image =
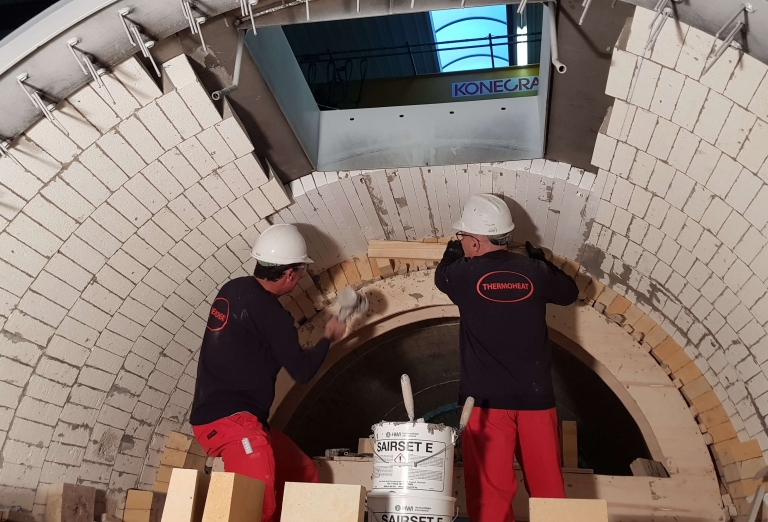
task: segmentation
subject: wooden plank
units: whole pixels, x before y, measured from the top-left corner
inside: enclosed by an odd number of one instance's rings
[[[264,482],[259,480],[234,473],[218,472],[212,472],[202,519],[203,522],[260,522],[262,518],[263,499],[265,486]]]
[[[196,522],[201,521],[209,484],[209,476],[197,470],[176,469],[173,470],[161,522]]]
[[[366,491],[364,487],[359,485],[329,484],[316,484],[288,482],[285,485],[281,522],[362,522],[365,514],[365,501]]]
[[[334,286],[337,292],[350,284],[347,278],[341,265],[333,265],[329,270]]]
[[[577,423],[574,421],[563,420],[562,423],[562,441],[563,467],[570,468],[578,468],[578,451],[577,428]]]
[[[354,286],[361,282],[361,277],[355,264],[354,260],[346,260],[340,264],[349,285]]]
[[[96,489],[94,487],[64,483],[48,485],[45,510],[45,522],[93,522],[94,518]]]
[[[366,255],[361,256],[353,258],[355,264],[357,268],[359,274],[362,281],[369,281],[374,279],[371,266],[369,260]]]
[[[368,255],[371,258],[404,259],[426,260],[439,261],[442,257],[445,250],[445,245],[438,243],[408,242],[398,241],[383,241],[375,240],[369,242]]]
[[[598,499],[560,499],[530,498],[529,503],[530,522],[608,522],[608,508],[606,500]]]
[[[380,274],[382,278],[391,277],[394,273],[394,269],[391,262],[391,259],[387,258],[377,258],[375,260]]]

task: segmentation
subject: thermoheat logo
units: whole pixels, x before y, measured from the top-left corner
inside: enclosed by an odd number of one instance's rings
[[[225,327],[228,321],[229,313],[229,304],[227,299],[223,298],[216,298],[213,303],[207,325],[207,329],[213,331],[220,331]]]
[[[495,271],[486,274],[478,281],[476,289],[478,293],[484,298],[494,302],[505,303],[513,303],[525,300],[532,295],[534,288],[533,284],[530,279],[520,273],[509,271]]]

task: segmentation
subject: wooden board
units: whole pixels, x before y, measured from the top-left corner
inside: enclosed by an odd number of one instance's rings
[[[364,517],[366,489],[359,485],[333,484],[313,484],[288,482],[285,486],[281,522],[362,522]]]
[[[94,518],[95,497],[96,491],[94,487],[63,483],[50,485],[47,493],[45,517],[46,522],[92,522]]]
[[[562,443],[563,467],[570,468],[578,468],[578,455],[577,432],[577,423],[574,421],[568,421],[564,420],[562,423]]]
[[[638,458],[629,465],[634,476],[641,476],[665,478],[669,477],[669,475],[663,464],[657,461],[642,458]]]
[[[406,259],[426,260],[439,261],[442,257],[445,250],[445,245],[438,243],[429,243],[398,241],[386,241],[374,240],[369,242],[368,255],[371,258]]]
[[[262,481],[234,473],[218,472],[213,472],[211,478],[202,519],[203,522],[260,522],[261,518],[265,485]]]
[[[209,484],[210,477],[199,471],[176,468],[172,472],[161,522],[197,522],[201,521]]]
[[[529,503],[530,522],[608,522],[607,501],[600,499],[558,499],[530,498]]]

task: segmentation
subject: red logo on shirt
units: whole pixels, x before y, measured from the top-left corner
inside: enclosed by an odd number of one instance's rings
[[[227,299],[219,297],[214,300],[207,325],[207,329],[213,331],[220,331],[226,326],[229,316],[229,304]]]
[[[534,287],[532,281],[522,274],[510,271],[495,271],[486,274],[479,280],[476,287],[478,294],[484,298],[494,302],[505,303],[513,303],[525,300],[532,295]]]

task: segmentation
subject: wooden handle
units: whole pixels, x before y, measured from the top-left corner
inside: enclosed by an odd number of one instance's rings
[[[407,374],[403,374],[401,378],[401,385],[404,402],[405,407],[409,418],[409,421],[413,422],[415,417],[415,413],[414,402],[411,384],[409,376]]]
[[[470,419],[471,414],[474,406],[474,402],[475,402],[473,397],[467,397],[467,398],[463,407],[462,412],[460,419],[459,430],[461,432],[465,429]]]

